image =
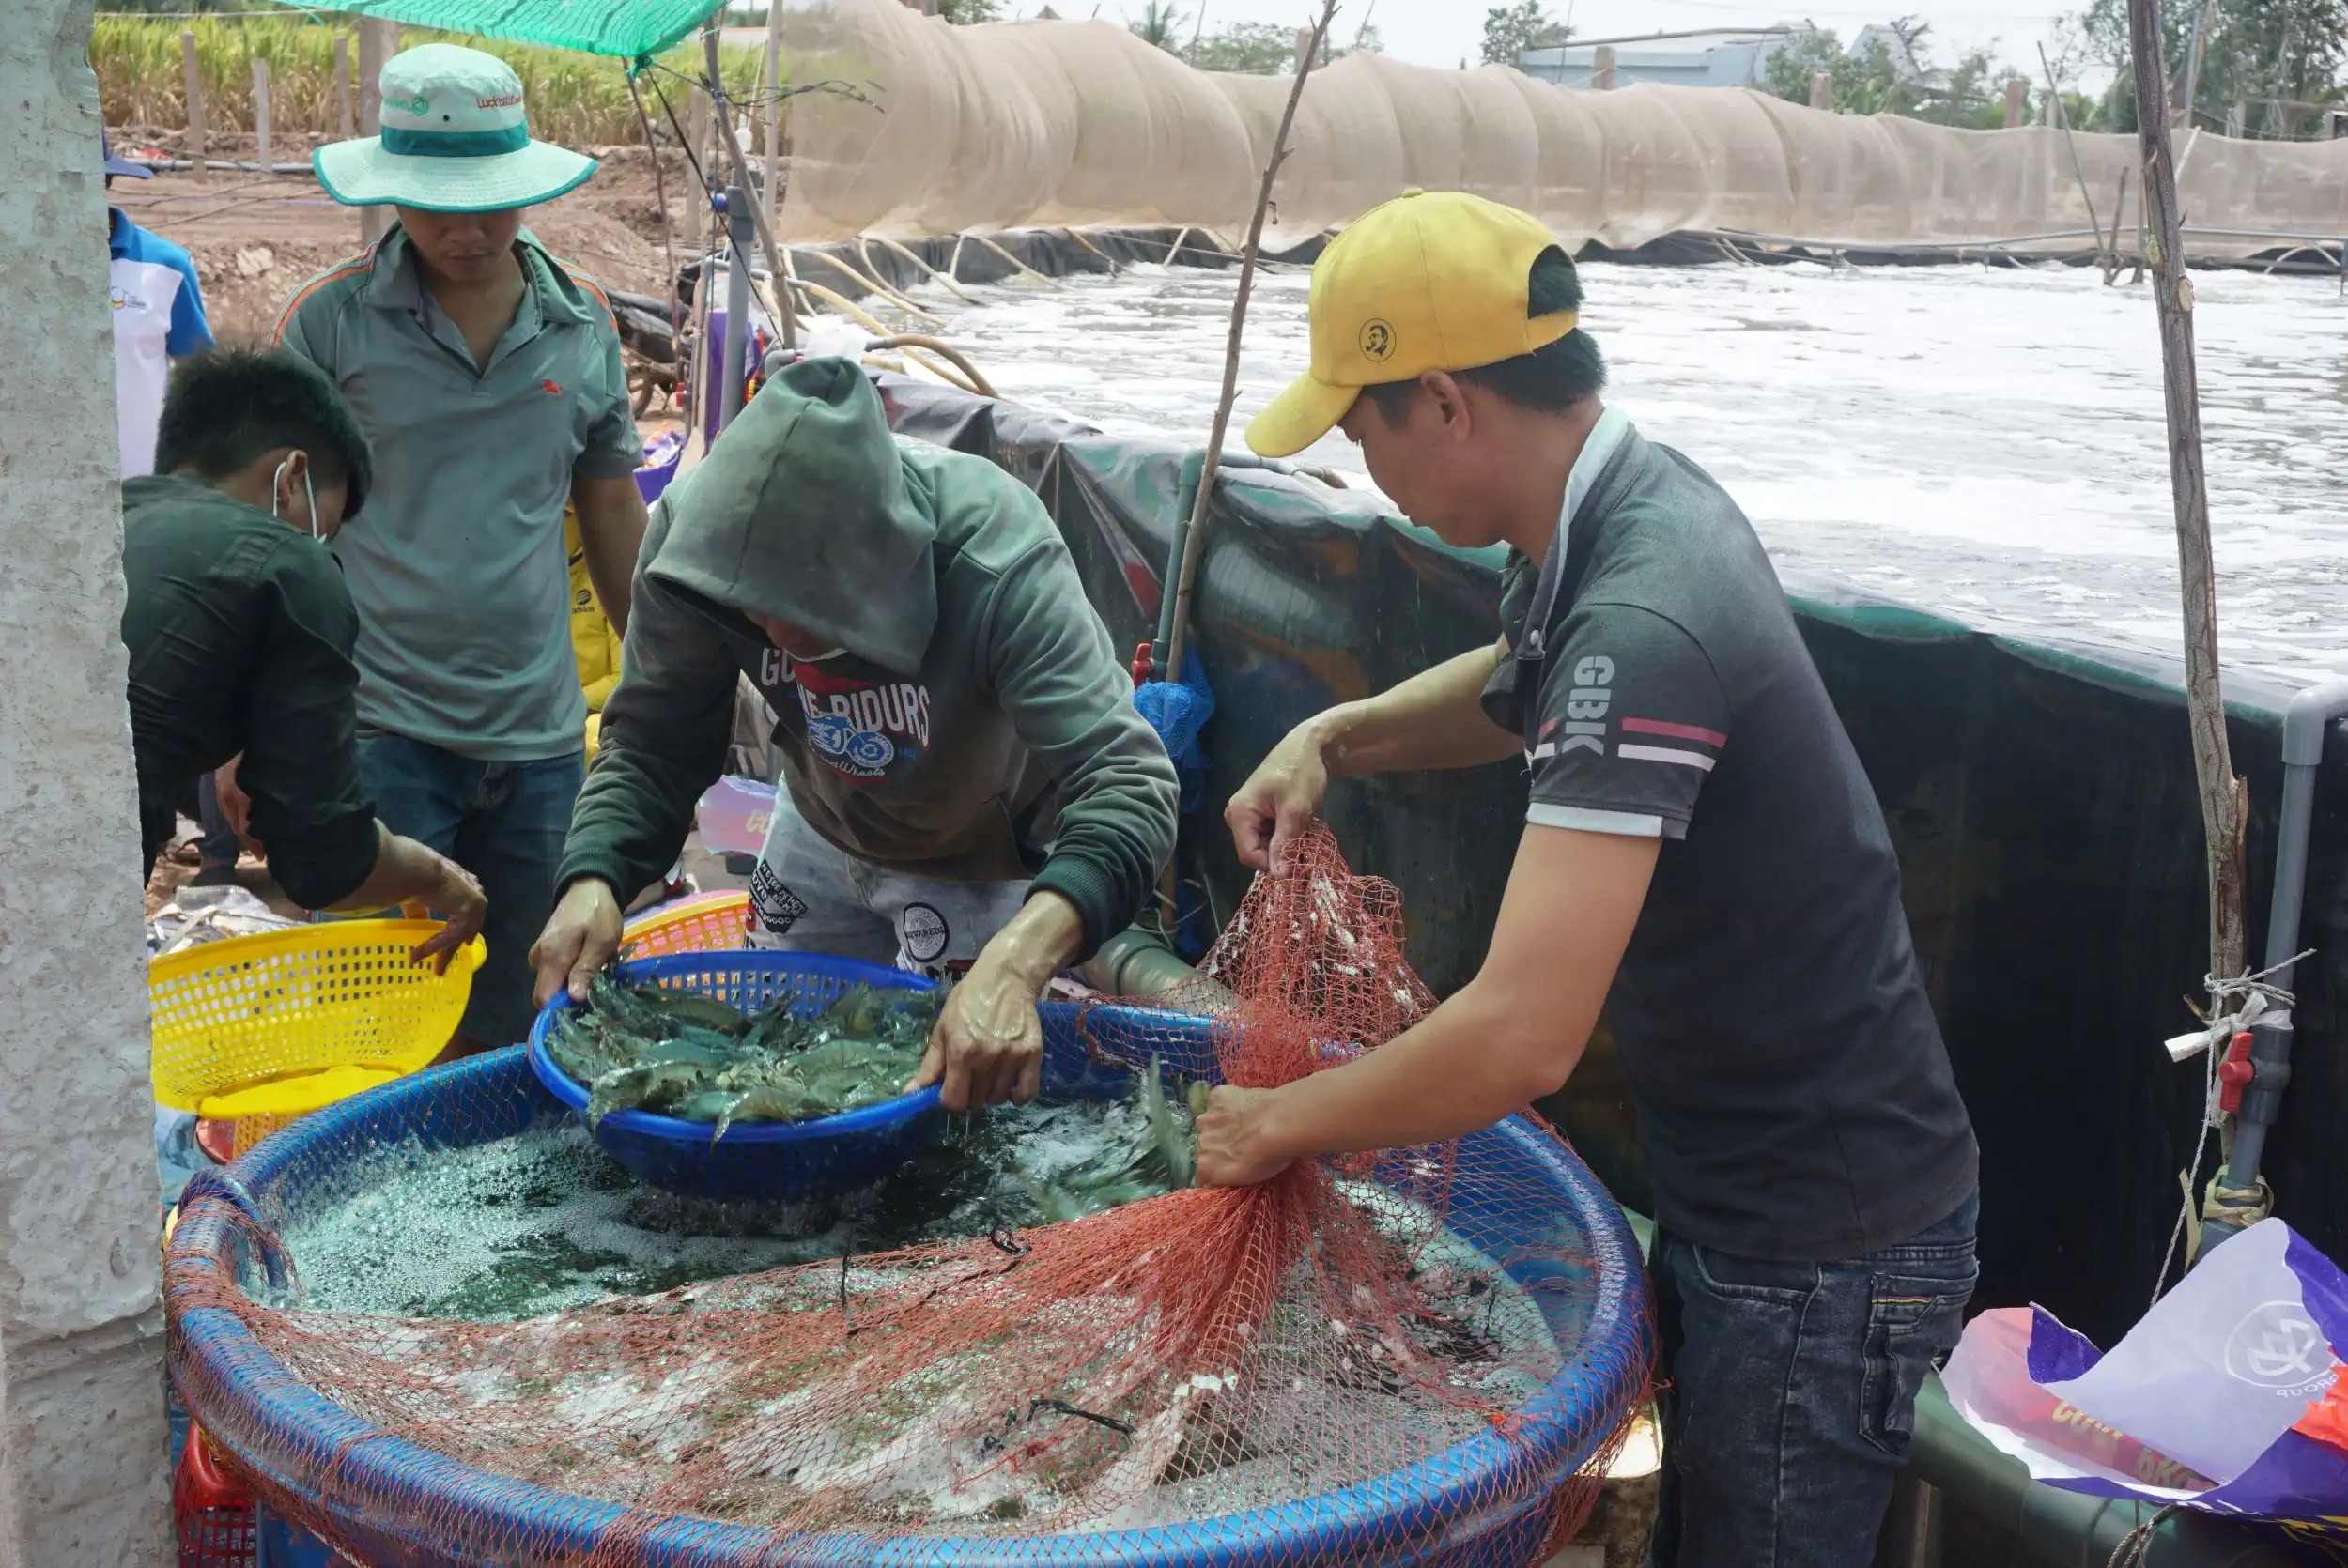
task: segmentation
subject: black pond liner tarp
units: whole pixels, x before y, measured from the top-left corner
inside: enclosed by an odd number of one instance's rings
[[[2204,858],[2195,777],[2177,665],[2147,654],[2031,645],[1814,579],[1787,583],[1800,624],[1880,799],[1902,860],[1908,914],[1984,1154],[1981,1306],[2038,1302],[2107,1345],[2142,1314],[2176,1216],[2202,1098],[2202,1068],[2170,1064],[2160,1042],[2192,1025],[2181,998],[2201,999],[2207,945]],[[1366,696],[1497,635],[1497,559],[1454,551],[1356,493],[1259,469],[1236,469],[1218,484],[1195,599],[1197,644],[1219,704],[1206,733],[1210,802],[1182,849],[1227,914],[1245,887],[1218,806],[1292,724],[1331,703]],[[1104,435],[1069,420],[896,377],[882,378],[891,418],[902,432],[996,460],[1038,491],[1067,538],[1093,603],[1124,653],[1153,632],[1160,573],[1182,500],[1182,449]],[[1413,962],[1442,993],[1471,978],[1484,952],[1524,816],[1524,774],[1514,762],[1468,771],[1339,781],[1326,812],[1354,866],[1400,884]],[[2341,998],[2348,993],[2348,741],[2335,725],[2319,781],[2305,919],[2294,1073],[2266,1163],[2282,1216],[2333,1257],[2348,1257],[2348,1079]],[[2279,717],[2289,688],[2240,675],[2228,678],[2234,763],[2249,781],[2252,953],[2262,952],[2279,791]],[[1554,1112],[1620,1200],[1649,1208],[1628,1093],[1603,1030]]]

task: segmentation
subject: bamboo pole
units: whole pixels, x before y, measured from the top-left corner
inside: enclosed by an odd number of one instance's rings
[[[203,87],[196,39],[193,31],[182,31],[179,35],[183,67],[187,121],[185,136],[185,146],[192,173],[201,175],[207,168],[207,131]]]
[[[253,114],[256,146],[256,162],[265,174],[273,170],[270,67],[266,58],[255,57],[251,62],[253,84]]]
[[[1303,92],[1336,14],[1337,0],[1322,0],[1320,15],[1299,51],[1292,85],[1271,149],[1244,247],[1227,341],[1223,380],[1191,513],[1182,525],[1183,541],[1178,549],[1180,566],[1165,668],[1156,672],[1158,679],[1180,681],[1188,639],[1188,628],[1199,561],[1203,554],[1203,535],[1236,392],[1244,326],[1268,210]]]
[[[2139,112],[2150,268],[2161,334],[2170,470],[2182,582],[2187,707],[2208,858],[2210,974],[2224,980],[2246,973],[2244,831],[2247,792],[2232,765],[2220,680],[2210,524],[2203,464],[2192,316],[2194,290],[2186,267],[2169,116]],[[2167,88],[2156,0],[2130,0],[2128,10],[2136,91],[2139,106],[2162,102]]]
[[[349,35],[338,32],[334,37],[332,50],[334,84],[334,104],[337,132],[342,139],[348,140],[356,136],[350,77]]]
[[[709,76],[707,101],[735,175],[736,184],[746,192],[752,186],[747,155],[735,131],[730,109],[724,97],[718,31],[713,24],[703,29],[704,61]],[[767,203],[763,199],[747,202],[754,227],[768,262],[770,275],[780,279],[787,277],[787,257],[776,240],[773,225],[768,221]],[[798,348],[797,322],[794,310],[782,310],[777,323],[783,349],[795,351]]]

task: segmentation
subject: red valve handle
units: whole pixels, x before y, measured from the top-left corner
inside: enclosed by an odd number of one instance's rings
[[[2252,1036],[2247,1030],[2234,1036],[2217,1070],[2220,1086],[2218,1099],[2220,1110],[2231,1115],[2239,1110],[2242,1094],[2255,1078],[2255,1067],[2249,1058]]]

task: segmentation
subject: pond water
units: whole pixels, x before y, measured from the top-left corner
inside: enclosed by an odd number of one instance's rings
[[[1831,576],[1994,631],[2176,655],[2182,637],[2157,328],[2148,286],[2104,286],[2094,269],[2064,268],[1646,267],[1595,263],[1584,268],[1584,319],[1611,363],[1611,395],[1649,437],[1676,447],[1713,472],[1745,509],[1784,573]],[[2331,280],[2197,273],[2198,350],[2225,667],[2299,684],[2348,671],[2348,303]],[[934,289],[921,296],[1004,394],[1119,433],[1201,442],[1217,395],[1234,274],[1141,267],[1117,277],[986,287],[971,306]],[[1305,271],[1289,268],[1261,278],[1251,309],[1234,434],[1305,362]],[[1358,452],[1335,436],[1303,458],[1362,475]]]

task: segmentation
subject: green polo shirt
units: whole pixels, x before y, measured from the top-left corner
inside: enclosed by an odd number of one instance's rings
[[[360,725],[491,762],[556,759],[581,749],[585,711],[569,637],[564,510],[574,478],[628,475],[641,463],[616,327],[595,285],[547,253],[526,230],[517,246],[529,284],[515,320],[484,366],[477,366],[456,326],[432,301],[405,233],[395,225],[375,249],[305,284],[284,313],[278,339],[334,378],[372,442],[375,479],[364,507],[334,540],[359,614]]]
[[[269,852],[271,871],[290,898],[308,908],[332,907],[359,887],[374,866],[379,848],[374,803],[361,777],[354,733],[357,678],[350,653],[359,629],[349,595],[329,550],[302,531],[193,479],[147,475],[124,482],[124,571],[127,592],[122,626],[143,837],[142,881],[184,810],[193,815],[197,778],[241,752],[238,781],[251,799],[251,828]]]

